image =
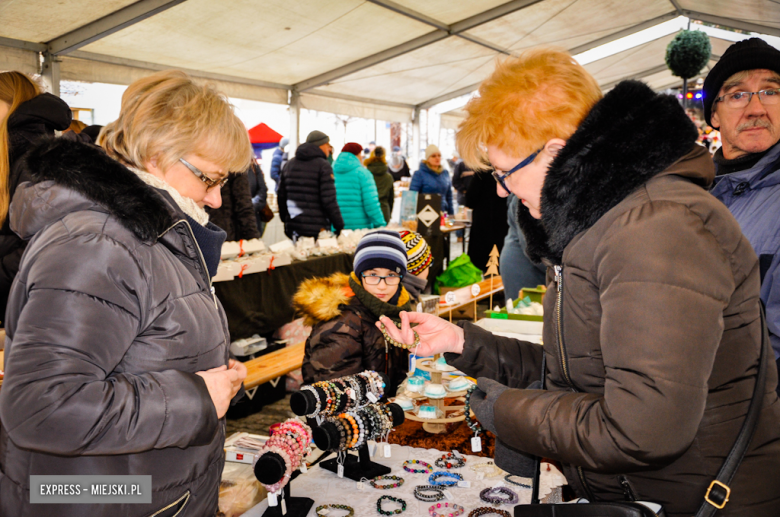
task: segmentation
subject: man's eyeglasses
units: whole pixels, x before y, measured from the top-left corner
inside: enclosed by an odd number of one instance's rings
[[[774,105],[780,103],[780,88],[762,90],[755,92],[736,92],[724,95],[716,98],[714,102],[723,102],[726,107],[739,109],[747,107],[751,100],[753,95],[758,95],[759,101],[764,105]]]
[[[226,175],[225,177],[218,179],[213,179],[208,176],[202,171],[184,159],[180,157],[179,161],[184,165],[197,177],[207,186],[207,191],[219,186],[220,188],[228,182],[229,176]]]
[[[542,147],[522,161],[517,165],[505,173],[504,174],[500,174],[494,170],[492,173],[493,176],[496,180],[508,194],[512,194],[505,182],[505,179],[512,174],[533,162],[536,157],[543,149]]]
[[[399,284],[402,277],[393,275],[387,276],[381,276],[373,274],[367,275],[361,273],[361,276],[368,285],[379,285],[380,281],[384,280],[387,286],[395,286]]]

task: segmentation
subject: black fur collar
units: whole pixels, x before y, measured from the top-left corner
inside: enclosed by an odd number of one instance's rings
[[[623,81],[596,104],[550,166],[542,191],[541,204],[542,220],[534,219],[524,205],[518,204],[518,221],[527,241],[527,255],[536,262],[546,259],[559,265],[566,246],[576,235],[592,226],[608,211],[641,186],[692,150],[698,135],[697,130],[673,96],[655,94],[648,86],[638,81]]]
[[[154,242],[175,223],[175,212],[161,194],[141,180],[138,176],[121,164],[107,156],[101,149],[84,143],[62,139],[48,139],[32,149],[22,159],[22,174],[34,183],[50,181],[78,192],[89,200],[105,208],[140,239],[147,242]]]

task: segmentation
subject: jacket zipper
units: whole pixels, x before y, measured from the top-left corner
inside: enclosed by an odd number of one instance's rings
[[[175,222],[175,223],[159,235],[158,239],[162,238],[166,234],[174,227],[181,223],[185,224],[189,232],[191,237],[195,243],[198,254],[200,259],[200,263],[203,269],[206,273],[208,283],[209,291],[212,297],[216,309],[218,310],[218,306],[214,287],[213,287],[211,278],[208,274],[208,268],[199,246],[190,225],[188,221],[183,219]]]
[[[563,287],[563,265],[555,265],[554,267],[557,295],[555,311],[556,327],[561,369],[566,382],[573,391],[578,391],[574,385],[571,378],[568,366],[564,340],[563,338],[562,315]],[[577,466],[576,469],[581,483],[585,491],[589,501],[592,502],[596,499],[585,478],[583,470],[581,466]]]

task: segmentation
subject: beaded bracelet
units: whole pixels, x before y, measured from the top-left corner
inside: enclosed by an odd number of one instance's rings
[[[508,511],[490,507],[480,507],[471,511],[468,515],[468,517],[479,517],[490,514],[494,514],[499,515],[503,517],[512,517]]]
[[[464,466],[466,462],[465,458],[461,456],[457,457],[451,452],[435,460],[436,467],[449,469],[454,468],[460,468]]]
[[[379,476],[374,478],[370,481],[371,486],[377,489],[390,489],[402,486],[404,483],[404,479],[400,477],[392,475],[387,475],[383,476]],[[388,484],[384,485],[378,484],[377,482],[383,480],[397,481],[397,483]]]
[[[418,346],[420,342],[420,337],[418,333],[413,328],[412,330],[414,337],[414,341],[412,344],[408,344],[397,341],[390,336],[384,324],[385,323],[380,322],[381,327],[380,329],[386,341],[390,344],[399,348],[405,349],[409,349],[414,348]],[[401,322],[394,322],[397,328],[401,328]]]
[[[305,390],[311,392],[314,396],[316,402],[314,412],[304,415],[307,417],[312,418],[320,412],[321,408],[321,402],[319,396],[314,387],[309,385],[301,386],[301,391]]]
[[[328,504],[322,505],[316,508],[315,512],[318,517],[326,517],[320,513],[322,510],[329,509],[343,510],[349,513],[343,517],[354,517],[354,509],[346,505],[340,504]]]
[[[457,482],[463,480],[463,478],[460,474],[448,472],[433,472],[429,477],[428,481],[430,485],[439,486],[453,486],[457,485]],[[451,481],[439,481],[437,480],[442,477],[448,477],[454,479]]]
[[[496,466],[495,466],[494,462],[490,461],[488,462],[482,463],[470,466],[470,470],[479,473],[483,473],[485,477],[491,478],[499,476],[504,472]]]
[[[444,494],[443,489],[437,486],[431,485],[420,485],[415,488],[413,493],[416,498],[421,501],[428,502],[434,502],[439,501],[445,497]],[[433,492],[428,495],[422,492]]]
[[[469,428],[477,435],[484,430],[481,426],[479,422],[471,418],[470,400],[473,392],[477,389],[477,385],[472,385],[469,389],[466,395],[465,400],[465,420]]]
[[[444,503],[437,503],[433,505],[429,508],[429,513],[430,517],[456,517],[463,514],[466,510],[462,506],[446,502]],[[444,513],[438,513],[438,511],[444,507]],[[446,508],[450,508],[453,512],[448,512]]]
[[[407,507],[406,502],[402,499],[394,497],[387,495],[385,495],[380,497],[377,501],[377,512],[382,515],[390,515],[399,514],[405,511]],[[390,511],[386,511],[382,509],[382,504],[385,500],[395,502],[400,504],[402,508]]]
[[[408,460],[403,463],[403,469],[408,472],[416,474],[427,474],[433,472],[433,467],[426,462],[414,459],[415,460]],[[415,469],[410,466],[415,464],[422,465],[422,469]]]
[[[496,487],[492,488],[486,488],[480,492],[480,499],[485,502],[498,506],[502,504],[516,504],[519,499],[516,493],[508,488],[504,487]],[[501,494],[508,496],[508,498],[503,498],[498,495]]]
[[[509,483],[518,486],[523,487],[521,488],[531,489],[532,487],[530,484],[520,483],[512,480],[511,478],[514,477],[518,477],[511,474],[507,475],[506,475],[504,479]]]

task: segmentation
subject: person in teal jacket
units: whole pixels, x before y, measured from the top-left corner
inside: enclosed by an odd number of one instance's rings
[[[342,149],[333,166],[338,204],[343,217],[346,229],[378,228],[386,225],[378,198],[377,189],[371,173],[361,163],[358,156],[362,151],[362,145],[355,143],[348,143]]]

